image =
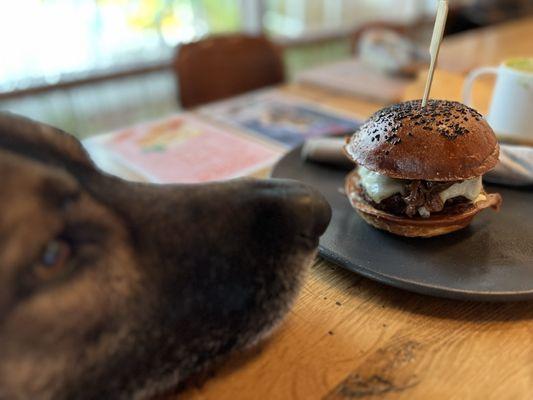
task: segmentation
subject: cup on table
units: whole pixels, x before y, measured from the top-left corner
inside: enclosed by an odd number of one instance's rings
[[[484,67],[474,70],[467,76],[463,89],[463,102],[470,107],[472,99],[472,87],[475,80],[482,75],[494,73],[497,77],[487,120],[495,132],[501,139],[521,143],[533,144],[533,58],[524,57],[509,59],[501,63],[499,67]]]

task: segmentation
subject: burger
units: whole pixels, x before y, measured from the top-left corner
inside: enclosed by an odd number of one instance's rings
[[[422,108],[420,99],[396,104],[376,112],[346,143],[345,150],[347,155],[358,167],[346,177],[345,188],[350,202],[360,216],[372,226],[398,235],[412,237],[430,237],[453,232],[468,226],[476,214],[488,207],[498,210],[502,201],[500,194],[489,194],[485,192],[482,183],[482,176],[497,165],[499,153],[499,145],[492,129],[477,111],[458,102],[441,100],[431,100]]]

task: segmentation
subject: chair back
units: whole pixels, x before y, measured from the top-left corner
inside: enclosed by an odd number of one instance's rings
[[[177,76],[179,99],[183,108],[189,108],[264,87],[283,83],[285,78],[283,62],[280,51],[273,43],[263,36],[250,36],[242,34],[235,35],[216,36],[180,46],[177,51],[174,61],[174,70]]]

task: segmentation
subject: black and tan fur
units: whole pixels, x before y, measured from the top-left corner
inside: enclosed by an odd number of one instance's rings
[[[323,233],[330,217],[329,206],[318,193],[296,182],[276,180],[239,180],[223,183],[160,186],[127,182],[103,173],[95,167],[76,139],[56,129],[8,114],[0,114],[0,347],[0,399],[141,399],[162,393],[235,351],[251,346],[270,332],[288,309],[301,282],[302,274],[315,255],[318,237]],[[70,254],[59,270],[43,268],[43,254],[51,243],[61,243]]]

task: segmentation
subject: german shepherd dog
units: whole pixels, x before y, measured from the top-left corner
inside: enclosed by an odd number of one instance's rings
[[[0,399],[145,399],[173,389],[195,374],[212,366],[238,350],[250,347],[269,334],[288,310],[301,283],[304,272],[315,256],[318,239],[329,223],[331,210],[323,197],[315,191],[297,182],[281,180],[245,180],[193,185],[153,185],[128,182],[106,174],[97,169],[76,139],[60,130],[10,114],[0,114],[0,338]]]

